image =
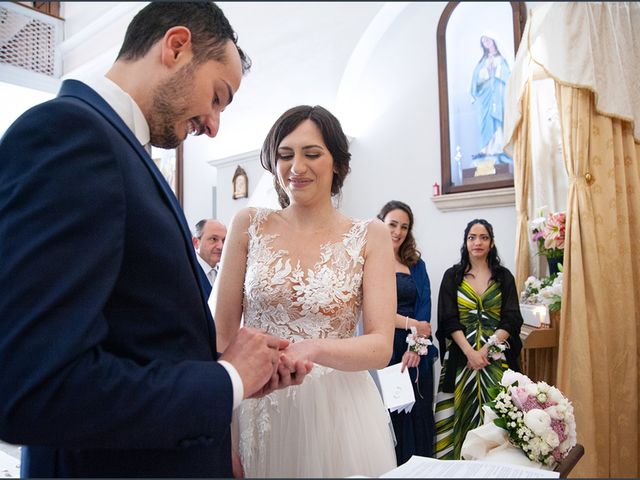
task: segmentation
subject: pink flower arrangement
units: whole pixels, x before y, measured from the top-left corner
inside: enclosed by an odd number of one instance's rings
[[[563,256],[565,245],[565,236],[566,214],[562,212],[549,213],[546,217],[542,215],[530,222],[531,232],[531,238],[538,247],[538,253],[549,258],[559,258]]]
[[[493,423],[508,432],[510,441],[513,445],[520,448],[530,460],[541,464],[547,468],[554,468],[576,444],[576,427],[572,404],[558,389],[543,382],[534,383],[526,376],[508,369],[503,376],[500,387],[489,392],[494,400],[487,405],[499,416]]]

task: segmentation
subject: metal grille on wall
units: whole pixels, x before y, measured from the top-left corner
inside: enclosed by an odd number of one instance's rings
[[[4,1],[0,6],[0,63],[56,78],[60,78],[61,65],[55,50],[62,36],[62,20],[51,17],[21,6]]]

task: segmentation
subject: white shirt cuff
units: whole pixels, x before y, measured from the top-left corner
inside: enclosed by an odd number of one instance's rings
[[[229,375],[232,384],[233,390],[233,409],[237,408],[243,400],[244,396],[244,389],[243,385],[242,380],[236,368],[231,364],[227,361],[219,360],[218,363],[225,368]]]

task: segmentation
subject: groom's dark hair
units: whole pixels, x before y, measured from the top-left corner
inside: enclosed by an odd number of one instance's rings
[[[226,59],[224,53],[227,42],[231,41],[235,44],[241,59],[243,75],[251,68],[251,62],[249,58],[237,44],[237,36],[221,9],[214,2],[174,2],[154,1],[139,11],[128,26],[122,46],[116,60],[137,60],[147,54],[154,44],[160,40],[170,28],[177,26],[184,26],[190,30],[193,55],[193,61],[196,65],[212,60],[224,63]]]

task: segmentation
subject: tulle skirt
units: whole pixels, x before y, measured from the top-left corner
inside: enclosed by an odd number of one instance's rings
[[[240,435],[239,450],[246,477],[343,477],[354,475],[376,477],[396,467],[396,459],[390,425],[390,418],[377,389],[368,372],[343,372],[316,365],[301,385],[277,391],[261,399],[244,401],[239,408],[238,417]]]

